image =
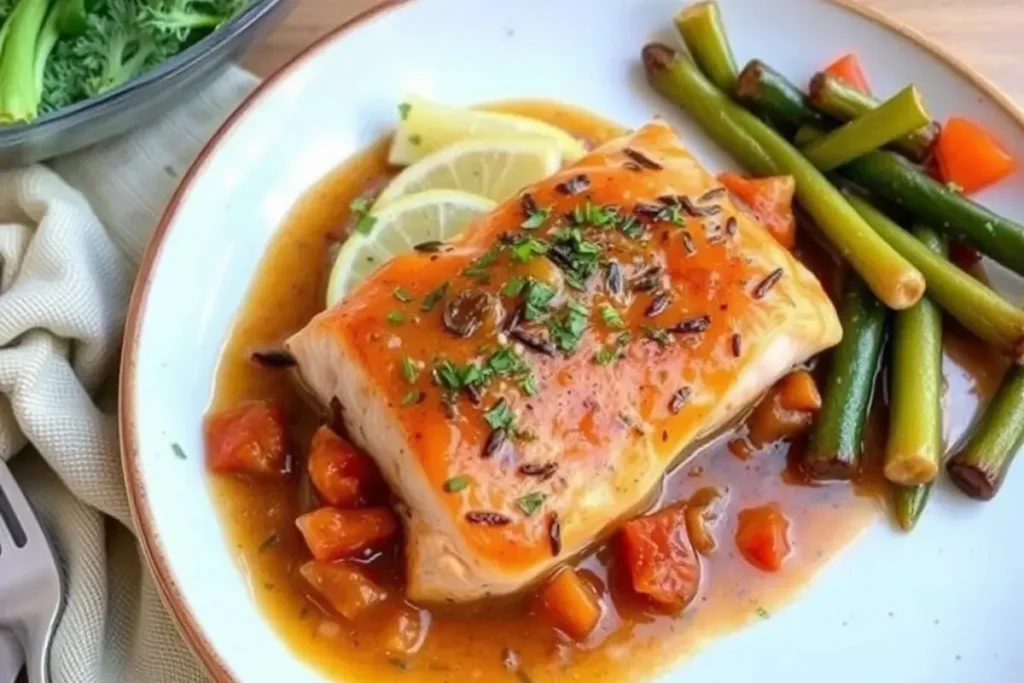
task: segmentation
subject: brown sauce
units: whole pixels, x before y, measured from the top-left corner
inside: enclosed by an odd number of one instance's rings
[[[309,558],[293,519],[306,510],[309,494],[300,478],[288,487],[258,485],[226,477],[211,477],[210,485],[226,531],[253,596],[281,637],[297,655],[337,680],[399,680],[399,674],[418,681],[617,681],[652,675],[698,649],[706,641],[755,619],[770,618],[772,611],[802,587],[826,561],[868,525],[881,518],[887,502],[877,464],[885,433],[884,391],[880,388],[868,426],[863,471],[854,484],[808,485],[787,468],[788,458],[801,444],[780,444],[740,460],[726,446],[741,426],[703,446],[666,478],[657,507],[687,498],[704,485],[728,489],[728,504],[714,531],[718,548],[705,562],[701,596],[681,615],[671,616],[646,611],[622,586],[607,546],[598,547],[578,562],[603,594],[606,612],[597,631],[581,644],[567,642],[530,611],[530,598],[459,610],[423,612],[430,629],[418,654],[410,656],[386,652],[385,621],[395,613],[384,611],[354,625],[311,600],[297,569]],[[321,310],[329,257],[349,220],[349,202],[392,174],[386,165],[387,141],[382,141],[344,164],[310,191],[294,208],[264,257],[220,359],[211,411],[230,407],[242,399],[274,399],[287,409],[296,454],[303,455],[319,418],[296,390],[288,373],[262,368],[249,360],[252,350],[277,345]],[[987,357],[978,343],[953,325],[946,333],[947,444],[957,443],[981,404],[993,392],[1006,365]],[[794,551],[778,573],[764,573],[745,562],[732,542],[739,509],[776,501],[790,519]],[[579,110],[544,102],[516,102],[499,106],[553,123],[595,144],[621,132],[620,128]],[[401,591],[400,557],[379,557],[370,569],[378,580]],[[828,272],[828,264],[818,249],[803,248],[817,273]]]

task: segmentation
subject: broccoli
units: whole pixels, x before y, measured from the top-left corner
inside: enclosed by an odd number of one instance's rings
[[[0,123],[32,120],[37,116],[104,93],[145,72],[199,40],[241,11],[252,0],[0,0]]]

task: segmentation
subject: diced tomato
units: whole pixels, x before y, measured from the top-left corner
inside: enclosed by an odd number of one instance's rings
[[[391,654],[404,655],[410,655],[415,653],[421,648],[429,630],[430,620],[430,613],[403,603],[388,614],[383,627],[382,640],[386,651]]]
[[[380,501],[383,488],[383,481],[379,471],[371,459],[361,453],[351,444],[337,435],[330,427],[323,425],[314,435],[307,464],[307,470],[314,488],[324,503],[337,508],[352,508],[361,507]]]
[[[841,57],[824,69],[824,71],[852,87],[865,93],[870,93],[870,87],[859,61],[854,54],[850,53]]]
[[[623,524],[619,533],[622,560],[629,574],[633,590],[661,606],[674,611],[680,611],[693,600],[698,591],[700,579],[700,564],[687,533],[684,503],[670,507],[652,515],[637,517]]]
[[[602,610],[600,600],[589,584],[582,579],[571,567],[562,568],[542,589],[538,597],[541,612],[551,624],[572,638],[578,640],[583,640],[593,631],[600,619]]]
[[[375,508],[352,510],[341,510],[334,508],[324,507],[302,515],[296,520],[296,524],[302,534],[309,549],[316,560],[331,561],[354,556],[368,549],[381,549],[396,535],[398,527],[393,513],[387,508]]]
[[[812,425],[815,413],[821,407],[821,398],[812,376],[801,369],[787,375],[773,386],[748,417],[747,422],[750,442],[757,448],[779,440],[793,437],[805,431]]]
[[[937,156],[942,180],[957,186],[966,194],[974,193],[997,182],[1011,174],[1015,169],[1015,162],[1006,149],[987,131],[976,123],[960,117],[953,117],[947,121],[940,133],[937,145]]]
[[[783,247],[791,250],[796,244],[796,225],[792,207],[795,190],[795,182],[792,176],[781,176],[753,179],[749,179],[733,173],[721,173],[719,179],[731,193],[747,205],[754,215]]]
[[[791,550],[790,542],[788,537],[789,521],[776,503],[742,510],[739,514],[737,531],[735,537],[736,545],[746,560],[759,569],[770,572],[778,571]]]
[[[359,568],[349,564],[311,561],[301,566],[299,570],[304,579],[331,608],[346,618],[354,621],[371,608],[387,600],[388,596],[387,591],[365,575]]]
[[[822,399],[813,376],[807,370],[796,370],[786,375],[777,383],[781,407],[790,410],[815,412],[821,409]]]
[[[736,438],[728,442],[727,447],[730,453],[741,460],[746,460],[753,456],[755,449],[752,443],[746,438]]]
[[[290,468],[287,429],[283,410],[275,404],[268,401],[247,401],[231,409],[207,416],[204,427],[207,465],[213,473],[248,476],[257,479],[280,480],[286,478]]]

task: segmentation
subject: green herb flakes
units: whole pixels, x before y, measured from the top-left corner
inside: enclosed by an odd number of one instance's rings
[[[497,246],[492,246],[489,250],[472,262],[467,268],[462,271],[463,275],[469,278],[480,281],[486,281],[489,277],[488,268],[496,262],[499,256],[499,250]]]
[[[452,493],[456,493],[465,489],[469,486],[471,482],[469,477],[464,475],[459,475],[446,480],[443,485],[445,492]]]
[[[183,460],[188,458],[181,446],[177,443],[171,443],[171,449],[176,457]]]
[[[541,282],[530,279],[524,304],[524,316],[526,320],[531,321],[540,320],[547,314],[550,301],[554,298],[555,292],[552,288]]]
[[[421,304],[420,309],[423,312],[431,312],[439,301],[440,301],[446,297],[450,286],[450,281],[445,281],[435,289],[428,293]]]
[[[512,278],[501,288],[501,294],[507,297],[512,298],[518,297],[526,286],[528,281],[526,279],[518,278]]]
[[[578,346],[588,326],[589,318],[589,311],[579,303],[569,302],[565,307],[561,315],[549,321],[549,330],[552,340],[559,349],[567,353],[574,351]]]
[[[616,338],[614,344],[605,345],[598,350],[594,356],[594,361],[599,365],[608,365],[622,358],[626,347],[631,340],[631,336],[629,332],[622,332]]]
[[[572,213],[572,222],[578,226],[590,226],[600,228],[609,228],[613,226],[621,219],[617,207],[611,206],[602,207],[594,204],[588,200],[576,207]]]
[[[528,396],[535,396],[538,392],[538,388],[535,376],[531,373],[521,380],[520,379],[519,385],[524,394]]]
[[[546,494],[539,492],[533,492],[516,500],[516,504],[526,516],[531,516],[541,508],[546,499]]]
[[[534,230],[543,226],[550,216],[551,209],[547,207],[543,208],[539,208],[535,211],[530,212],[525,221],[521,223],[521,228],[528,230]]]
[[[357,221],[354,229],[361,234],[368,234],[372,229],[376,222],[376,218],[370,215],[371,201],[365,197],[358,197],[349,203],[349,208],[353,215],[357,216]]]
[[[369,199],[365,197],[358,197],[350,202],[349,207],[350,211],[354,213],[366,213],[370,210],[371,203]]]
[[[527,236],[518,240],[511,245],[512,257],[513,261],[520,263],[524,263],[530,260],[535,256],[545,254],[548,250],[547,242]]]
[[[411,302],[413,298],[405,289],[399,286],[395,288],[393,292],[393,296],[398,300],[405,303]]]
[[[672,336],[663,328],[652,325],[644,325],[643,329],[646,336],[660,345],[665,346],[672,343]]]
[[[398,104],[398,109],[399,115],[401,120],[407,120],[409,114],[411,110],[412,106],[410,103],[403,102],[403,103]]]
[[[496,430],[500,429],[510,433],[516,417],[505,401],[501,399],[489,410],[484,414],[484,418],[492,428]]]
[[[755,613],[759,618],[764,619],[770,619],[770,614],[763,606],[758,606],[755,611]]]
[[[424,396],[423,392],[416,390],[410,390],[403,396],[402,403],[403,406],[413,405],[418,403],[422,400]]]
[[[376,223],[376,218],[368,214],[361,215],[356,223],[355,230],[358,232],[365,235],[370,233]]]
[[[407,356],[402,358],[402,373],[407,382],[412,383],[416,382],[419,374],[419,371],[415,364],[410,357]]]
[[[389,323],[397,325],[403,324],[405,321],[405,316],[400,312],[396,310],[391,310],[386,317],[386,319]]]
[[[600,307],[600,311],[602,319],[607,326],[613,329],[621,329],[625,327],[625,323],[620,314],[615,308],[608,304],[604,304]]]

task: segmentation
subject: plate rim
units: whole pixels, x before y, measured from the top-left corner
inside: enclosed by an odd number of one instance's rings
[[[118,395],[118,425],[121,462],[130,512],[143,557],[156,585],[160,597],[182,639],[216,683],[240,683],[215,649],[188,606],[171,570],[150,512],[142,479],[134,405],[130,399],[136,395],[136,370],[141,324],[145,314],[152,277],[165,240],[175,220],[179,208],[210,159],[219,149],[221,142],[280,80],[332,43],[376,16],[411,4],[415,0],[384,0],[340,24],[307,46],[267,77],[243,99],[204,144],[179,182],[149,240],[135,279],[127,313],[120,363]],[[862,0],[815,0],[830,4],[863,17],[885,30],[898,34],[933,56],[987,96],[1024,132],[1024,113],[1005,92],[961,59],[924,34],[874,7],[860,4]]]

